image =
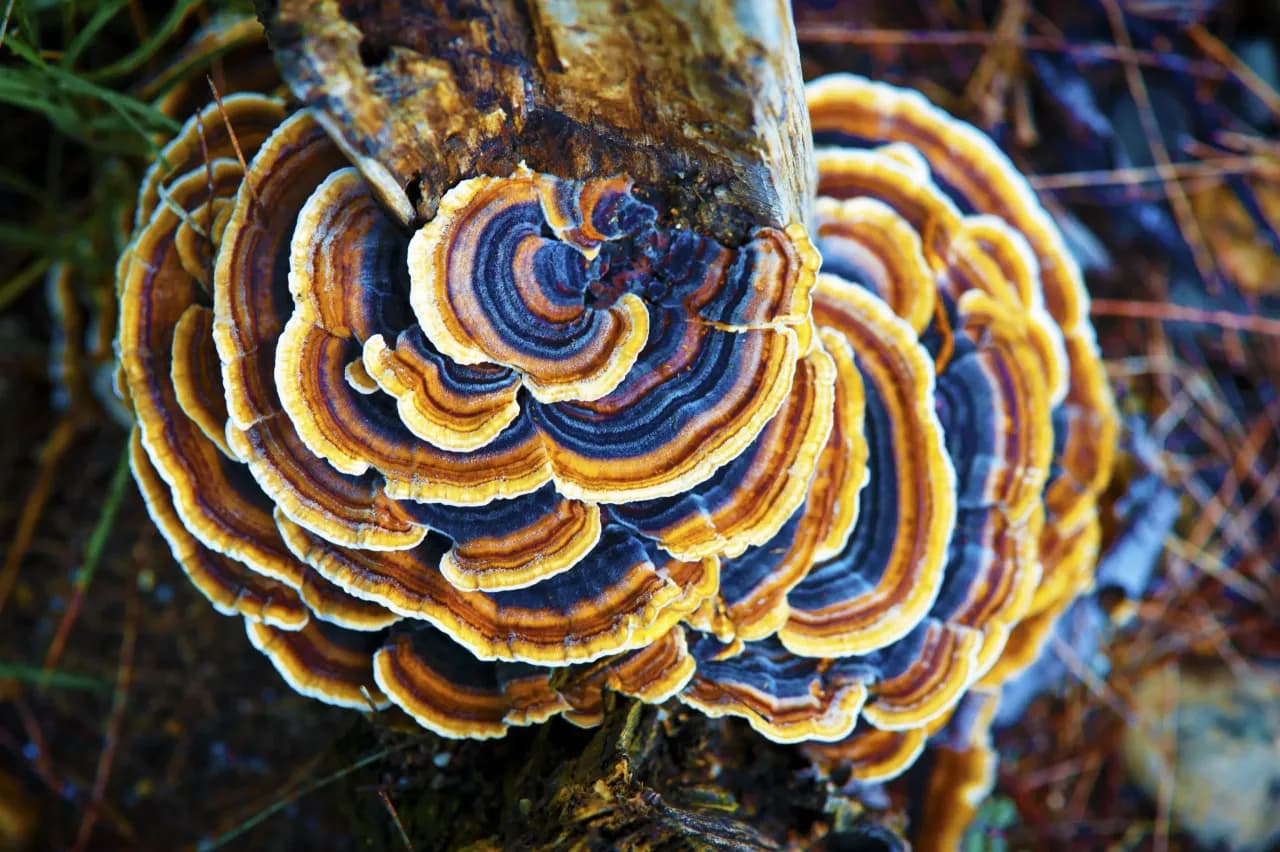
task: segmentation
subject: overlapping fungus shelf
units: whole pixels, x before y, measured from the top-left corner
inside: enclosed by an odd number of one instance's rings
[[[154,519],[194,584],[223,612],[244,618],[250,638],[297,691],[346,707],[397,706],[445,737],[491,737],[559,715],[584,726],[600,721],[604,688],[658,703],[673,696],[711,716],[739,716],[772,740],[803,743],[820,766],[843,764],[864,781],[893,777],[913,761],[929,738],[981,713],[957,711],[966,695],[978,706],[1036,654],[1054,618],[1090,581],[1098,540],[1095,502],[1109,475],[1116,420],[1089,324],[1080,276],[1056,228],[1007,158],[986,137],[907,91],[842,75],[808,86],[819,178],[813,227],[761,228],[739,246],[668,224],[623,174],[572,180],[526,169],[465,179],[442,195],[435,216],[410,232],[386,210],[313,113],[247,93],[202,110],[166,148],[141,189],[135,235],[119,265],[121,390],[136,414],[132,463]]]

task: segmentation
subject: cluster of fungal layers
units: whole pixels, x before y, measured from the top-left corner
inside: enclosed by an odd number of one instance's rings
[[[223,612],[243,616],[251,640],[299,692],[354,709],[395,705],[443,736],[489,737],[560,714],[580,725],[600,720],[604,688],[658,703],[673,696],[714,716],[738,715],[774,741],[808,741],[815,760],[848,765],[859,779],[887,779],[907,766],[969,691],[991,690],[1033,655],[1054,615],[1088,582],[1097,545],[1094,501],[1108,474],[1115,424],[1074,264],[1029,189],[990,141],[910,93],[846,76],[812,83],[809,106],[820,147],[816,230],[763,228],[738,248],[663,223],[622,176],[575,181],[529,171],[464,180],[445,194],[433,219],[411,233],[385,211],[312,114],[259,95],[235,95],[201,112],[165,150],[141,190],[135,235],[119,265],[121,392],[136,413],[132,465],[152,515],[193,583]]]

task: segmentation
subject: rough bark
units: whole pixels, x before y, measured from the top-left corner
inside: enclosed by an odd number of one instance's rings
[[[805,221],[813,186],[808,122],[788,0],[415,0],[264,0],[260,13],[284,75],[298,99],[317,109],[387,202],[406,222],[430,217],[443,190],[474,174],[508,174],[522,161],[537,170],[575,178],[628,173],[670,219],[735,242],[755,227]]]

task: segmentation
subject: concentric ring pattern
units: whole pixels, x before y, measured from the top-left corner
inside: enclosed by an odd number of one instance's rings
[[[492,737],[560,714],[580,725],[599,721],[604,688],[656,702],[674,696],[712,716],[737,715],[774,741],[806,741],[813,757],[876,780],[903,770],[969,691],[991,691],[1033,657],[1060,610],[1089,583],[1097,547],[1096,500],[1109,475],[1116,420],[1089,324],[1081,278],[1056,229],[1007,158],[987,138],[908,92],[844,75],[808,87],[820,175],[813,227],[762,228],[737,247],[665,222],[624,175],[572,180],[526,169],[462,180],[441,198],[436,216],[409,233],[387,213],[314,116],[258,94],[233,95],[190,121],[147,175],[134,236],[118,267],[120,388],[136,415],[132,465],[152,515],[190,579],[222,612],[243,617],[251,640],[299,692],[354,709],[395,705],[443,736]]]

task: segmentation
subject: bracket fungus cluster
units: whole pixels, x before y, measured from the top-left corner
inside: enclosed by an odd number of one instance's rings
[[[605,688],[656,703],[674,697],[713,716],[740,716],[773,741],[804,742],[817,762],[847,764],[858,779],[887,779],[907,766],[968,695],[988,695],[1032,657],[1056,615],[1090,580],[1098,539],[1095,502],[1109,474],[1115,422],[1076,267],[1052,222],[1006,157],[986,137],[904,90],[840,75],[808,85],[819,192],[810,226],[762,227],[736,246],[669,221],[624,174],[574,180],[525,168],[463,179],[442,195],[431,219],[408,226],[383,204],[313,112],[253,93],[230,96],[191,119],[153,167],[140,193],[135,233],[119,265],[121,392],[136,415],[131,463],[152,515],[191,581],[223,612],[244,618],[250,639],[298,692],[351,708],[396,706],[442,736],[486,738],[558,715],[585,726],[601,719]]]

